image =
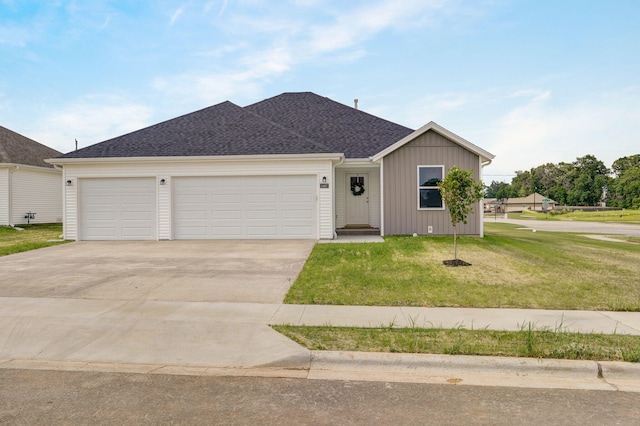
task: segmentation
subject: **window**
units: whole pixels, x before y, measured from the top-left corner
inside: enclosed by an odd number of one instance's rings
[[[444,207],[441,195],[437,184],[442,181],[444,173],[444,166],[418,166],[418,209],[443,209]]]

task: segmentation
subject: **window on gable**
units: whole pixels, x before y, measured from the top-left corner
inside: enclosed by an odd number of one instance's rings
[[[443,209],[444,207],[440,191],[437,184],[442,181],[444,173],[444,166],[418,166],[418,209]]]

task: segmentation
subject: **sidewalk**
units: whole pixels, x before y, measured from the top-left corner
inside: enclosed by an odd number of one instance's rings
[[[584,333],[627,334],[640,336],[640,312],[615,312],[559,310],[451,308],[391,307],[367,306],[313,305],[288,305],[282,304],[268,322],[272,325],[282,324],[315,326],[394,327],[446,328],[483,329],[516,331],[532,325],[536,329],[549,329],[555,331],[567,331]]]
[[[268,324],[375,327],[460,327],[474,329],[518,330],[531,324],[540,329],[640,335],[640,313],[628,312],[553,311],[537,310],[340,306],[231,303],[146,301],[142,302],[54,299],[0,298],[0,369],[92,371],[149,374],[284,377],[306,379],[351,380],[493,386],[609,390],[640,392],[640,363],[579,361],[500,357],[317,351],[308,350],[273,330]]]

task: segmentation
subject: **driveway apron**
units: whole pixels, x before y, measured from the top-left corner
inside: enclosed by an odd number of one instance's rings
[[[12,360],[37,360],[246,368],[271,365],[308,363],[309,352],[270,329],[267,325],[303,265],[315,242],[307,240],[265,241],[217,241],[114,242],[78,242],[7,256],[0,258],[0,362]]]

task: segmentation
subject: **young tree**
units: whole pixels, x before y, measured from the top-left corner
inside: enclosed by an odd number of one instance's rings
[[[457,262],[457,224],[461,222],[467,224],[467,217],[473,210],[475,203],[482,198],[483,184],[474,180],[472,176],[472,170],[465,170],[454,166],[445,177],[438,185],[440,190],[443,201],[449,211],[452,225],[454,230],[454,262]]]

